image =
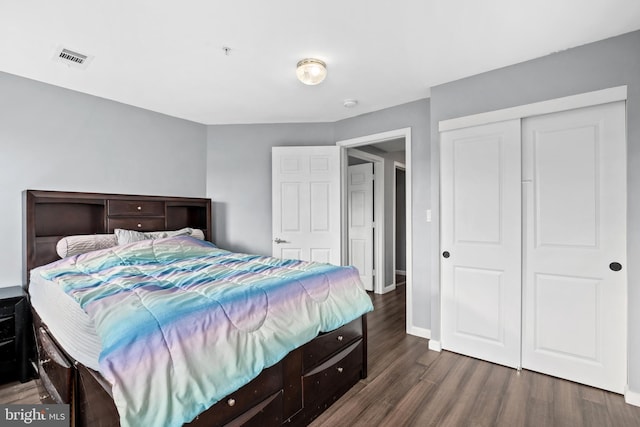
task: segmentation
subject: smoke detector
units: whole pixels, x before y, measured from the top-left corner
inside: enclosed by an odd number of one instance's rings
[[[347,99],[343,101],[343,106],[346,108],[353,108],[357,106],[358,102],[356,99]]]
[[[86,69],[90,62],[93,60],[94,56],[80,53],[76,51],[62,47],[63,46],[58,46],[54,52],[53,59],[59,62],[61,62],[71,67],[82,69]]]

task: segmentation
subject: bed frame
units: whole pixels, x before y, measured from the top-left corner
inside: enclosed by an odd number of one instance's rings
[[[356,383],[367,376],[367,335],[366,316],[362,316],[334,331],[320,335],[308,343],[292,351],[279,363],[265,370],[253,381],[225,398],[198,416],[187,426],[254,426],[307,425]],[[25,283],[28,287],[28,274],[31,269],[59,259],[55,249],[56,243],[67,235],[111,233],[115,227],[144,231],[172,230],[188,227],[203,229],[206,240],[212,241],[211,203],[210,199],[25,190],[23,197],[24,227],[23,251]],[[35,310],[32,310],[37,353],[36,365],[42,402],[71,404],[71,426],[119,426],[119,418],[108,383],[100,374],[71,358],[55,340]]]

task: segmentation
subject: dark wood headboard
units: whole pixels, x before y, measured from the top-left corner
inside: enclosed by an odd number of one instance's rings
[[[34,268],[57,260],[56,245],[61,238],[71,235],[112,233],[115,228],[122,228],[143,231],[174,230],[186,227],[203,229],[206,240],[211,241],[212,226],[211,211],[211,200],[202,198],[167,197],[49,191],[25,190],[23,194],[23,283],[28,284],[30,270]]]

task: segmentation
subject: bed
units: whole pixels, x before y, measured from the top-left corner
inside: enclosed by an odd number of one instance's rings
[[[70,403],[73,426],[111,426],[139,424],[138,413],[166,413],[171,425],[213,426],[218,425],[306,425],[367,374],[366,312],[371,309],[370,302],[348,268],[232,253],[216,247],[211,242],[211,203],[209,199],[25,190],[23,197],[25,281],[34,271],[37,279],[29,282],[37,353],[36,363],[43,402]],[[92,251],[60,259],[55,247],[68,240],[67,236],[106,235],[121,229],[139,233],[168,230],[202,230],[200,241],[189,235],[167,236]],[[214,333],[202,326],[193,327],[194,333],[174,340],[185,347],[174,347],[168,323],[177,336],[198,322],[229,331],[236,341],[216,341],[215,348],[194,347],[193,342],[213,342],[200,336]],[[89,357],[82,347],[93,348],[89,340],[75,340],[68,337],[94,327],[103,345],[99,356]],[[282,303],[282,312],[291,314],[274,321],[275,294],[294,297]],[[161,326],[152,332],[129,319],[147,316]],[[111,370],[118,362],[116,347],[127,353],[125,373]],[[156,372],[166,372],[171,381],[173,393],[164,393]],[[72,333],[65,336],[58,325],[61,311],[70,318]],[[228,288],[213,286],[195,274],[223,279]],[[167,348],[166,357],[146,351],[157,341]],[[144,394],[129,401],[131,390],[148,384]],[[195,382],[200,394],[208,394],[195,404],[191,403]],[[167,307],[160,296],[172,295],[179,305]],[[126,310],[143,302],[144,314]],[[212,313],[225,312],[220,318],[234,327],[223,326]],[[129,342],[129,334],[110,338],[122,329],[137,337]],[[311,307],[311,314],[294,312],[301,306]],[[102,308],[110,298],[118,302],[106,311]],[[176,348],[182,348],[184,363],[178,363]],[[86,326],[78,319],[84,316],[95,323]],[[300,319],[308,317],[312,324],[303,327]],[[191,318],[176,320],[180,310]],[[138,344],[138,335],[144,335],[149,341]],[[60,295],[47,294],[47,289],[57,289]],[[138,283],[141,271],[148,280]],[[150,301],[162,301],[152,309]],[[179,409],[184,401],[189,410]],[[240,352],[231,357],[231,348]],[[244,327],[249,333],[237,333]]]

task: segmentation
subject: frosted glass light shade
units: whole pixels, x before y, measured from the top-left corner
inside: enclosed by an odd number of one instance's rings
[[[326,64],[320,60],[311,58],[307,58],[298,62],[296,72],[298,79],[303,83],[307,85],[316,85],[320,83],[325,79],[327,72]]]

